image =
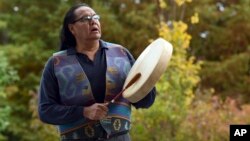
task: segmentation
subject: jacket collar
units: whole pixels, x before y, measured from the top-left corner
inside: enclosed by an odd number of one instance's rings
[[[67,49],[67,55],[75,55],[77,52],[75,47],[70,47],[72,48]],[[99,44],[101,49],[108,49],[108,46],[106,42],[102,40],[99,40]]]

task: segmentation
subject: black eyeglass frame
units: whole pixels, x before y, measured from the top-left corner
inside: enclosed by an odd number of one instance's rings
[[[84,22],[88,21],[89,22],[93,20],[99,20],[100,19],[100,15],[94,14],[96,15],[88,16],[83,16],[80,18],[73,21],[72,23],[75,23],[79,21],[80,22],[86,23]]]

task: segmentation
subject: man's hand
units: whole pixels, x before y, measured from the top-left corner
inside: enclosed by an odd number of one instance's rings
[[[100,120],[106,117],[106,116],[108,112],[108,103],[96,103],[92,105],[87,107],[84,107],[84,109],[83,113],[85,117],[91,120]]]

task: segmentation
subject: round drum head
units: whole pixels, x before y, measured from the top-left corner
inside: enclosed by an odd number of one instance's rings
[[[132,85],[126,89],[123,93],[123,97],[127,99],[131,102],[133,103],[137,102],[142,99],[150,92],[166,69],[172,55],[172,51],[173,49],[171,44],[165,40],[161,38],[158,38],[158,39],[152,42],[141,54],[135,62],[130,71],[128,75],[124,84],[124,88],[136,74],[141,73],[141,77]]]

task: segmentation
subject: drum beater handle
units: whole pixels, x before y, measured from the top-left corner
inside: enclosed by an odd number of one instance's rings
[[[112,99],[108,104],[116,102],[114,101],[119,98],[125,90],[135,83],[141,76],[141,73],[137,73],[130,81],[123,90]]]

